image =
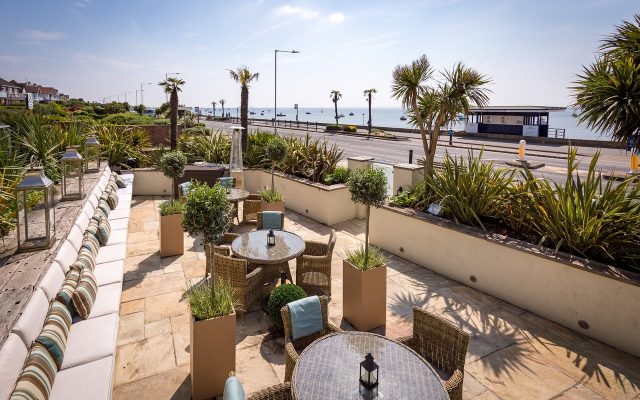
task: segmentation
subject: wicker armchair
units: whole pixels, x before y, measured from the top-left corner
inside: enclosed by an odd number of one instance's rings
[[[453,324],[418,307],[413,307],[413,335],[399,338],[395,340],[406,345],[418,353],[436,369],[440,376],[451,400],[462,400],[465,357],[470,336]]]
[[[238,237],[239,234],[227,232],[217,244],[205,245],[206,258],[205,271],[205,276],[211,273],[211,263],[213,260],[213,254],[220,254],[226,256],[231,256],[230,246],[234,239]]]
[[[263,293],[262,287],[264,282],[262,267],[257,267],[249,273],[246,260],[233,258],[219,254],[215,254],[214,276],[222,281],[229,283],[236,293],[238,298],[237,309],[238,313],[246,313],[251,304],[258,302],[262,299]]]
[[[307,294],[323,294],[331,297],[331,274],[332,254],[336,239],[335,231],[332,229],[328,243],[324,243],[312,241],[305,241],[305,249],[303,254],[297,257],[296,262],[296,284],[304,289]]]
[[[247,222],[250,221],[257,221],[257,213],[262,210],[262,197],[258,194],[250,194],[243,202],[243,221]]]
[[[263,222],[263,212],[261,211],[260,210],[257,214],[257,225],[256,229],[259,230],[264,229]],[[278,230],[284,230],[284,217],[285,217],[284,213],[281,213],[281,225],[280,223],[281,228]]]
[[[286,360],[285,371],[285,382],[290,382],[293,372],[293,370],[301,352],[310,344],[317,339],[328,334],[336,332],[341,332],[341,329],[337,327],[328,321],[328,305],[329,299],[325,296],[320,296],[321,307],[324,329],[320,332],[300,338],[294,341],[292,337],[292,333],[291,318],[288,306],[284,306],[281,311],[283,321],[285,342],[285,356]]]
[[[291,384],[288,382],[285,383],[276,385],[262,390],[253,394],[246,399],[248,400],[292,400],[291,388]]]

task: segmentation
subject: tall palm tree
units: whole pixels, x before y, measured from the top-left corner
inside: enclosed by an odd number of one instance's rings
[[[213,117],[215,118],[216,107],[217,103],[215,102],[210,103],[212,104],[213,112]]]
[[[364,90],[363,93],[366,98],[367,96],[368,106],[369,117],[368,122],[368,133],[370,136],[372,129],[372,117],[371,113],[372,101],[372,94],[377,93],[377,90],[374,88],[370,88],[372,89]]]
[[[603,39],[600,48],[600,54],[594,63],[585,67],[572,88],[576,99],[574,106],[577,110],[580,123],[584,122],[590,128],[602,133],[611,135],[613,139],[622,142],[628,142],[639,151],[640,147],[640,90],[640,14],[635,14],[633,22],[623,21],[621,25],[615,27],[614,33]]]
[[[416,125],[420,133],[425,154],[425,179],[433,175],[433,162],[441,127],[455,121],[457,113],[467,114],[472,106],[483,107],[488,104],[490,90],[484,86],[490,82],[489,78],[473,69],[459,62],[449,71],[441,71],[442,78],[440,82],[431,82],[431,87],[427,83],[432,79],[434,71],[426,55],[422,56],[410,64],[398,65],[393,72],[392,96],[401,101],[402,107],[410,113],[412,122]]]
[[[237,71],[229,70],[231,79],[240,84],[241,86],[241,125],[243,128],[241,139],[243,151],[247,149],[248,127],[248,112],[249,90],[249,84],[253,81],[259,79],[259,73],[251,73],[245,65],[236,69]]]
[[[181,86],[185,84],[184,80],[174,77],[170,77],[159,83],[159,85],[163,87],[165,92],[170,94],[170,109],[171,143],[171,149],[175,150],[177,142],[177,130],[178,108],[178,92],[182,90]]]
[[[330,97],[333,103],[334,103],[335,115],[336,125],[340,124],[339,123],[339,120],[337,108],[337,104],[339,99],[341,99],[342,95],[339,90],[332,90],[330,93]]]
[[[218,102],[220,102],[222,110],[222,116],[223,118],[227,116],[225,116],[224,104],[225,106],[225,101],[226,100],[222,99]]]

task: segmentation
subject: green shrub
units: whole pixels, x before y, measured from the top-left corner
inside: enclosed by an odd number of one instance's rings
[[[127,163],[131,158],[140,164],[146,164],[149,160],[148,155],[143,151],[151,147],[147,132],[138,128],[128,126],[106,125],[96,125],[92,128],[91,133],[96,135],[100,143],[101,157],[109,162],[110,165],[115,165],[124,167],[128,167]]]
[[[186,134],[191,134],[210,135],[212,132],[212,130],[204,127],[197,126],[189,128],[186,128],[181,131],[181,135]]]
[[[177,149],[184,153],[189,163],[200,161],[204,161],[214,163],[228,163],[230,155],[230,140],[220,132],[213,133],[211,132],[207,134],[191,133],[181,133],[178,139],[177,145]]]
[[[357,131],[357,126],[353,125],[344,125],[342,130],[345,132],[354,133],[358,132]]]
[[[325,131],[331,132],[342,131],[342,126],[340,125],[326,125]]]
[[[324,183],[328,185],[339,184],[347,182],[350,176],[350,170],[345,167],[336,167],[333,171],[326,175],[325,178]]]
[[[166,176],[173,179],[179,178],[183,176],[185,167],[187,160],[186,156],[180,151],[169,151],[161,156],[159,166],[162,173]]]
[[[236,303],[236,294],[233,288],[227,283],[218,279],[212,291],[211,279],[207,279],[194,284],[189,283],[185,293],[192,314],[196,320],[204,320],[229,315],[234,312],[234,307]]]
[[[186,197],[184,204],[182,227],[192,236],[203,235],[204,243],[217,243],[228,230],[231,224],[231,204],[227,199],[226,189],[217,184],[211,187],[204,183],[194,182]]]
[[[152,117],[131,112],[125,112],[121,113],[113,114],[103,117],[100,122],[104,124],[125,125],[155,125],[156,121],[155,118]]]
[[[282,201],[282,195],[277,190],[269,188],[268,188],[261,191],[260,190],[260,194],[263,200],[269,203],[273,203],[275,202]]]
[[[305,138],[301,139],[294,137],[287,138],[287,152],[285,158],[278,166],[281,171],[288,174],[308,179],[313,182],[324,182],[326,175],[334,170],[342,158],[344,152],[333,143],[330,147],[325,141],[311,140],[308,133]]]
[[[177,214],[181,214],[183,209],[183,203],[177,200],[172,200],[161,203],[160,208],[160,212],[161,216],[165,216]]]
[[[283,323],[280,309],[289,303],[306,297],[305,291],[299,286],[292,284],[284,284],[273,289],[269,297],[268,306],[269,315],[275,327],[281,332],[283,331]]]
[[[364,271],[378,267],[383,266],[386,262],[385,258],[380,249],[374,246],[369,246],[368,257],[368,262],[365,262],[367,256],[365,250],[364,246],[360,246],[360,247],[354,250],[346,250],[346,260],[361,271]]]

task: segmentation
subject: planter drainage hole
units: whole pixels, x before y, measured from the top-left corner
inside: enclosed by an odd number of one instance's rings
[[[578,323],[579,326],[583,329],[589,329],[590,326],[589,326],[588,322],[587,322],[583,320],[579,320]]]
[[[471,282],[477,282],[477,280],[476,276],[472,275],[469,278]]]
[[[402,247],[400,247],[399,250],[401,253],[404,253],[404,248]]]

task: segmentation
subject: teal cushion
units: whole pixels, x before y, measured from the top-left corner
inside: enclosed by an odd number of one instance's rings
[[[121,188],[125,188],[126,186],[126,184],[124,180],[123,180],[121,176],[117,175],[115,177],[115,181],[118,187]]]
[[[49,398],[56,374],[57,368],[54,360],[47,349],[36,342],[32,347],[21,374],[19,376],[14,389],[9,400],[45,400]]]
[[[263,224],[262,229],[271,229],[282,230],[282,212],[278,211],[265,211],[262,213],[263,217]]]
[[[293,340],[313,334],[322,331],[324,327],[320,301],[318,296],[311,296],[289,303],[288,304],[291,318],[292,332],[292,336]]]
[[[180,195],[185,196],[187,195],[192,185],[191,182],[185,182],[179,185],[178,186],[180,194]]]
[[[97,232],[97,236],[99,241],[101,245],[105,246],[108,242],[111,231],[111,229],[110,224],[106,218],[102,218],[99,223]]]
[[[42,331],[35,342],[42,344],[47,349],[54,360],[59,371],[63,361],[67,340],[72,322],[72,316],[66,306],[61,302],[54,300],[52,304],[44,324]]]
[[[231,376],[226,380],[223,395],[223,400],[245,400],[245,395],[243,387],[239,380],[236,376]]]
[[[220,186],[227,188],[233,188],[235,184],[235,178],[231,177],[222,177],[218,179],[218,184],[219,182]]]

